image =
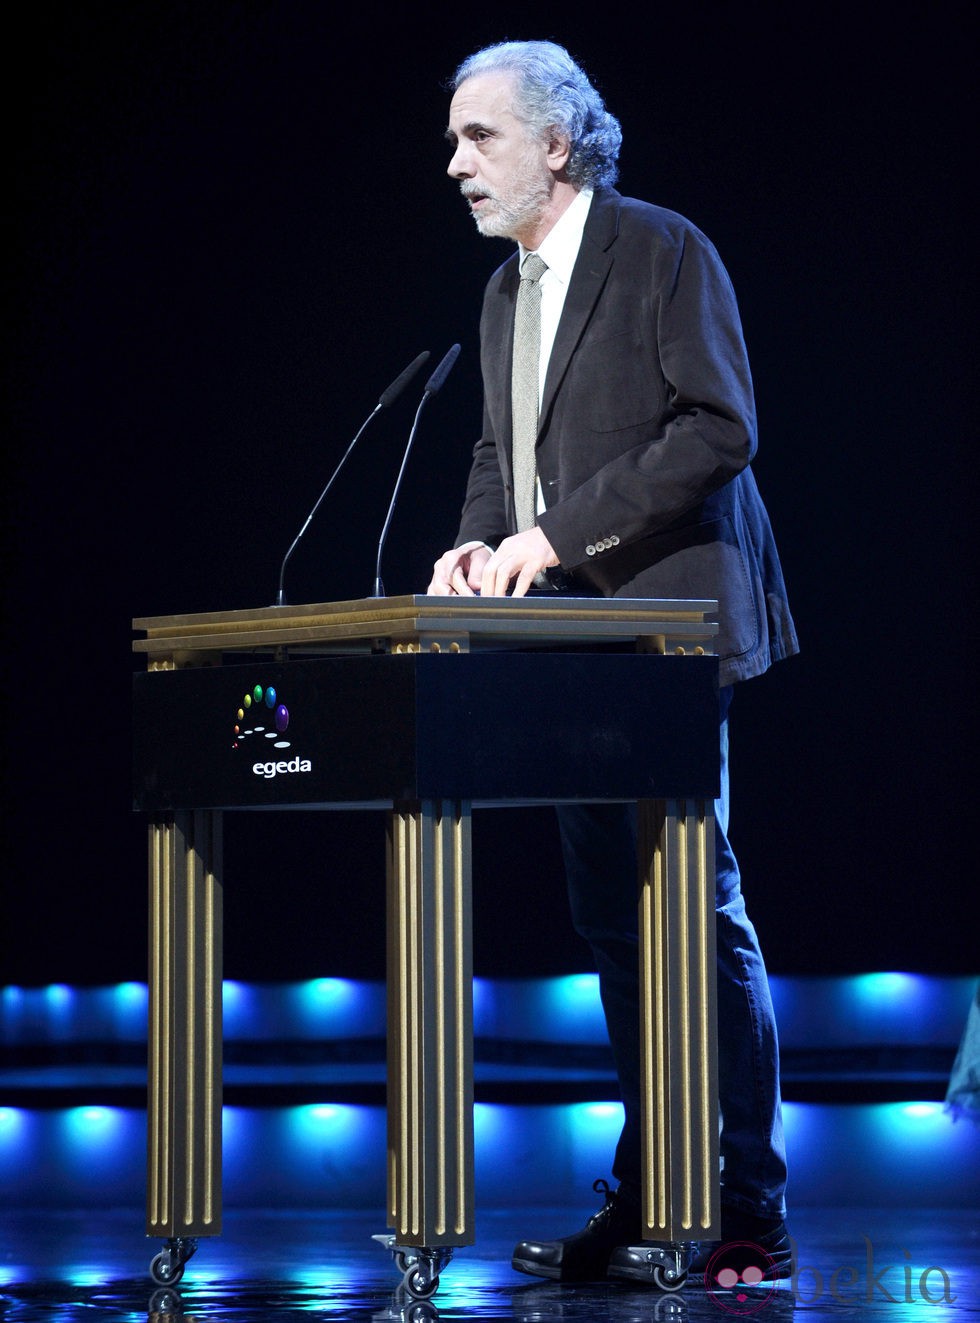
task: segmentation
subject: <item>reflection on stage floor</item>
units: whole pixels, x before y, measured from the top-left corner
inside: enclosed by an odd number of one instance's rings
[[[582,1210],[519,1208],[478,1212],[476,1245],[457,1249],[429,1300],[407,1294],[391,1254],[373,1237],[384,1232],[383,1215],[339,1211],[226,1210],[223,1235],[201,1240],[177,1286],[156,1286],[149,1274],[149,1262],[162,1243],[144,1238],[142,1209],[0,1211],[0,1317],[6,1323],[96,1319],[141,1322],[279,1323],[302,1318],[392,1323],[472,1319],[530,1323],[565,1320],[583,1323],[721,1320],[725,1314],[773,1320],[804,1313],[808,1318],[916,1319],[980,1316],[980,1236],[975,1209],[798,1208],[789,1222],[797,1246],[796,1276],[776,1286],[722,1288],[691,1277],[680,1291],[665,1293],[619,1283],[568,1285],[538,1281],[510,1269],[510,1252],[517,1239],[563,1234],[580,1227],[592,1208]]]

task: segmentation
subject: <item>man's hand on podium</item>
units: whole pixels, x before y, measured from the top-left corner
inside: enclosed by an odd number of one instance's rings
[[[433,576],[427,591],[431,595],[467,595],[496,596],[511,595],[517,597],[525,595],[540,572],[559,565],[559,559],[541,529],[536,526],[526,531],[505,538],[494,552],[482,542],[469,542],[443,555],[435,564]]]

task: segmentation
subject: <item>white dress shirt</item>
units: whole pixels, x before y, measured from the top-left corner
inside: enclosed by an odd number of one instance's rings
[[[541,300],[540,324],[541,336],[539,359],[539,406],[551,353],[573,269],[577,258],[592,197],[592,190],[584,189],[577,193],[571,204],[561,216],[536,251],[548,268],[540,278]],[[537,508],[539,512],[545,508],[540,483],[537,485]],[[522,262],[528,250],[519,244],[519,261]]]
[[[548,268],[539,281],[541,292],[541,338],[539,362],[539,402],[544,383],[551,352],[573,269],[577,258],[593,192],[587,189],[579,192],[566,210],[560,217],[536,251]],[[519,261],[522,262],[528,250],[519,244]]]

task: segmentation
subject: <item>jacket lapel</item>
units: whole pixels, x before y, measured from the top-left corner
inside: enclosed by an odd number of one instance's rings
[[[574,351],[588,322],[612,264],[611,248],[618,234],[620,194],[612,189],[600,189],[595,192],[586,222],[579,254],[575,264],[548,366],[539,421],[539,436]],[[498,456],[506,482],[511,482],[511,379],[513,348],[513,326],[519,275],[516,252],[498,271],[484,309],[484,355],[483,368],[486,402],[498,442]],[[497,346],[497,353],[492,356],[486,350],[487,345]]]
[[[573,271],[552,350],[545,381],[539,423],[539,432],[545,421],[574,351],[588,322],[612,264],[611,246],[617,235],[619,218],[619,193],[610,189],[599,189],[594,195],[583,233],[581,246]]]
[[[511,483],[511,442],[512,422],[511,383],[513,351],[513,331],[517,291],[519,281],[517,253],[499,269],[488,294],[483,313],[482,346],[485,402],[497,440],[498,459],[506,482]]]

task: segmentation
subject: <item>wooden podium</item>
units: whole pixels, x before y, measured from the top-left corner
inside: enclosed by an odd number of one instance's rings
[[[134,809],[148,814],[150,903],[147,1235],[167,1238],[150,1267],[155,1281],[175,1283],[200,1238],[221,1232],[222,984],[221,813],[225,810],[366,808],[384,810],[387,822],[388,1080],[388,1243],[413,1295],[431,1295],[454,1248],[474,1242],[470,819],[480,805],[636,800],[639,807],[639,890],[644,1152],[643,1216],[646,1238],[656,1249],[654,1279],[665,1288],[681,1284],[693,1243],[719,1237],[713,801],[718,789],[718,663],[711,654],[714,602],[575,598],[557,594],[518,599],[405,597],[136,619],[134,650],[147,658],[147,670],[134,675]]]

